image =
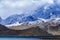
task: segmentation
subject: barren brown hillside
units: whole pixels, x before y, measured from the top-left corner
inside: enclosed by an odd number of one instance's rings
[[[7,35],[14,36],[12,35],[16,36],[14,35],[19,36],[51,36],[51,34],[47,33],[49,32],[44,31],[38,27],[33,27],[28,29],[22,30],[15,30],[9,29],[6,27],[0,24],[0,35],[4,36],[3,35],[9,36]]]

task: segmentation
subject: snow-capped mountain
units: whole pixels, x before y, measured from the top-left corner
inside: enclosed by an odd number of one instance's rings
[[[20,20],[20,22],[22,17],[23,16],[25,15],[20,15],[16,14],[14,15],[12,15],[6,18],[4,21],[7,25],[12,24],[13,24]],[[19,19],[19,20],[18,20],[18,19]]]
[[[0,19],[1,22],[0,23],[1,24],[5,25],[16,24],[17,21],[20,25],[22,23],[23,24],[27,24],[32,23],[30,24],[34,23],[32,24],[37,23],[35,24],[40,23],[41,23],[49,21],[54,21],[52,20],[58,21],[57,18],[60,18],[60,7],[55,5],[56,4],[52,5],[43,5],[42,7],[38,7],[33,13],[34,14],[29,15],[23,14],[15,14],[10,16],[5,19],[1,19],[0,17],[1,21]],[[40,21],[37,21],[38,20]]]
[[[46,9],[46,11],[44,8],[45,4],[44,6],[40,7],[36,10],[35,11],[33,15],[33,16],[45,19],[49,19],[50,17],[50,13],[49,15],[50,11]]]
[[[60,17],[60,7],[54,4],[55,5],[45,5],[41,7],[39,7],[36,11],[35,9],[35,14],[34,12],[33,16],[45,19],[49,19],[54,16],[56,17],[54,18],[59,17]]]
[[[1,24],[6,25],[8,25],[16,23],[16,22],[21,23],[26,22],[33,21],[37,20],[37,18],[30,15],[28,16],[23,14],[19,15],[17,14],[13,14],[15,15],[12,15],[3,20],[2,20]]]

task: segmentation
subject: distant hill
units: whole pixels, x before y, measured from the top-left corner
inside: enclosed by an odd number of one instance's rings
[[[22,33],[18,35],[22,35],[25,36],[23,35],[28,36],[52,36],[54,35],[50,34],[47,32],[43,30],[38,27],[33,28],[35,27],[30,28],[25,30],[22,30]]]
[[[49,32],[44,31],[38,27],[33,27],[28,29],[22,30],[15,30],[9,29],[6,27],[0,24],[0,36],[4,36],[2,35],[9,36],[7,35],[14,36],[12,35],[21,36],[51,36],[51,34],[47,33]]]

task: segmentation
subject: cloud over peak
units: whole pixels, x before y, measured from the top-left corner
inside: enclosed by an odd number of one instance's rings
[[[41,6],[48,3],[51,4],[53,3],[53,0],[1,0],[0,3],[0,16],[3,18],[5,18],[10,15],[15,14],[27,13],[32,12],[39,6]],[[6,15],[7,15],[7,16],[6,17]]]

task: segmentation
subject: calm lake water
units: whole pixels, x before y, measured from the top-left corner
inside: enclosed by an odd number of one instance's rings
[[[34,38],[0,38],[0,40],[40,40],[42,39]]]

